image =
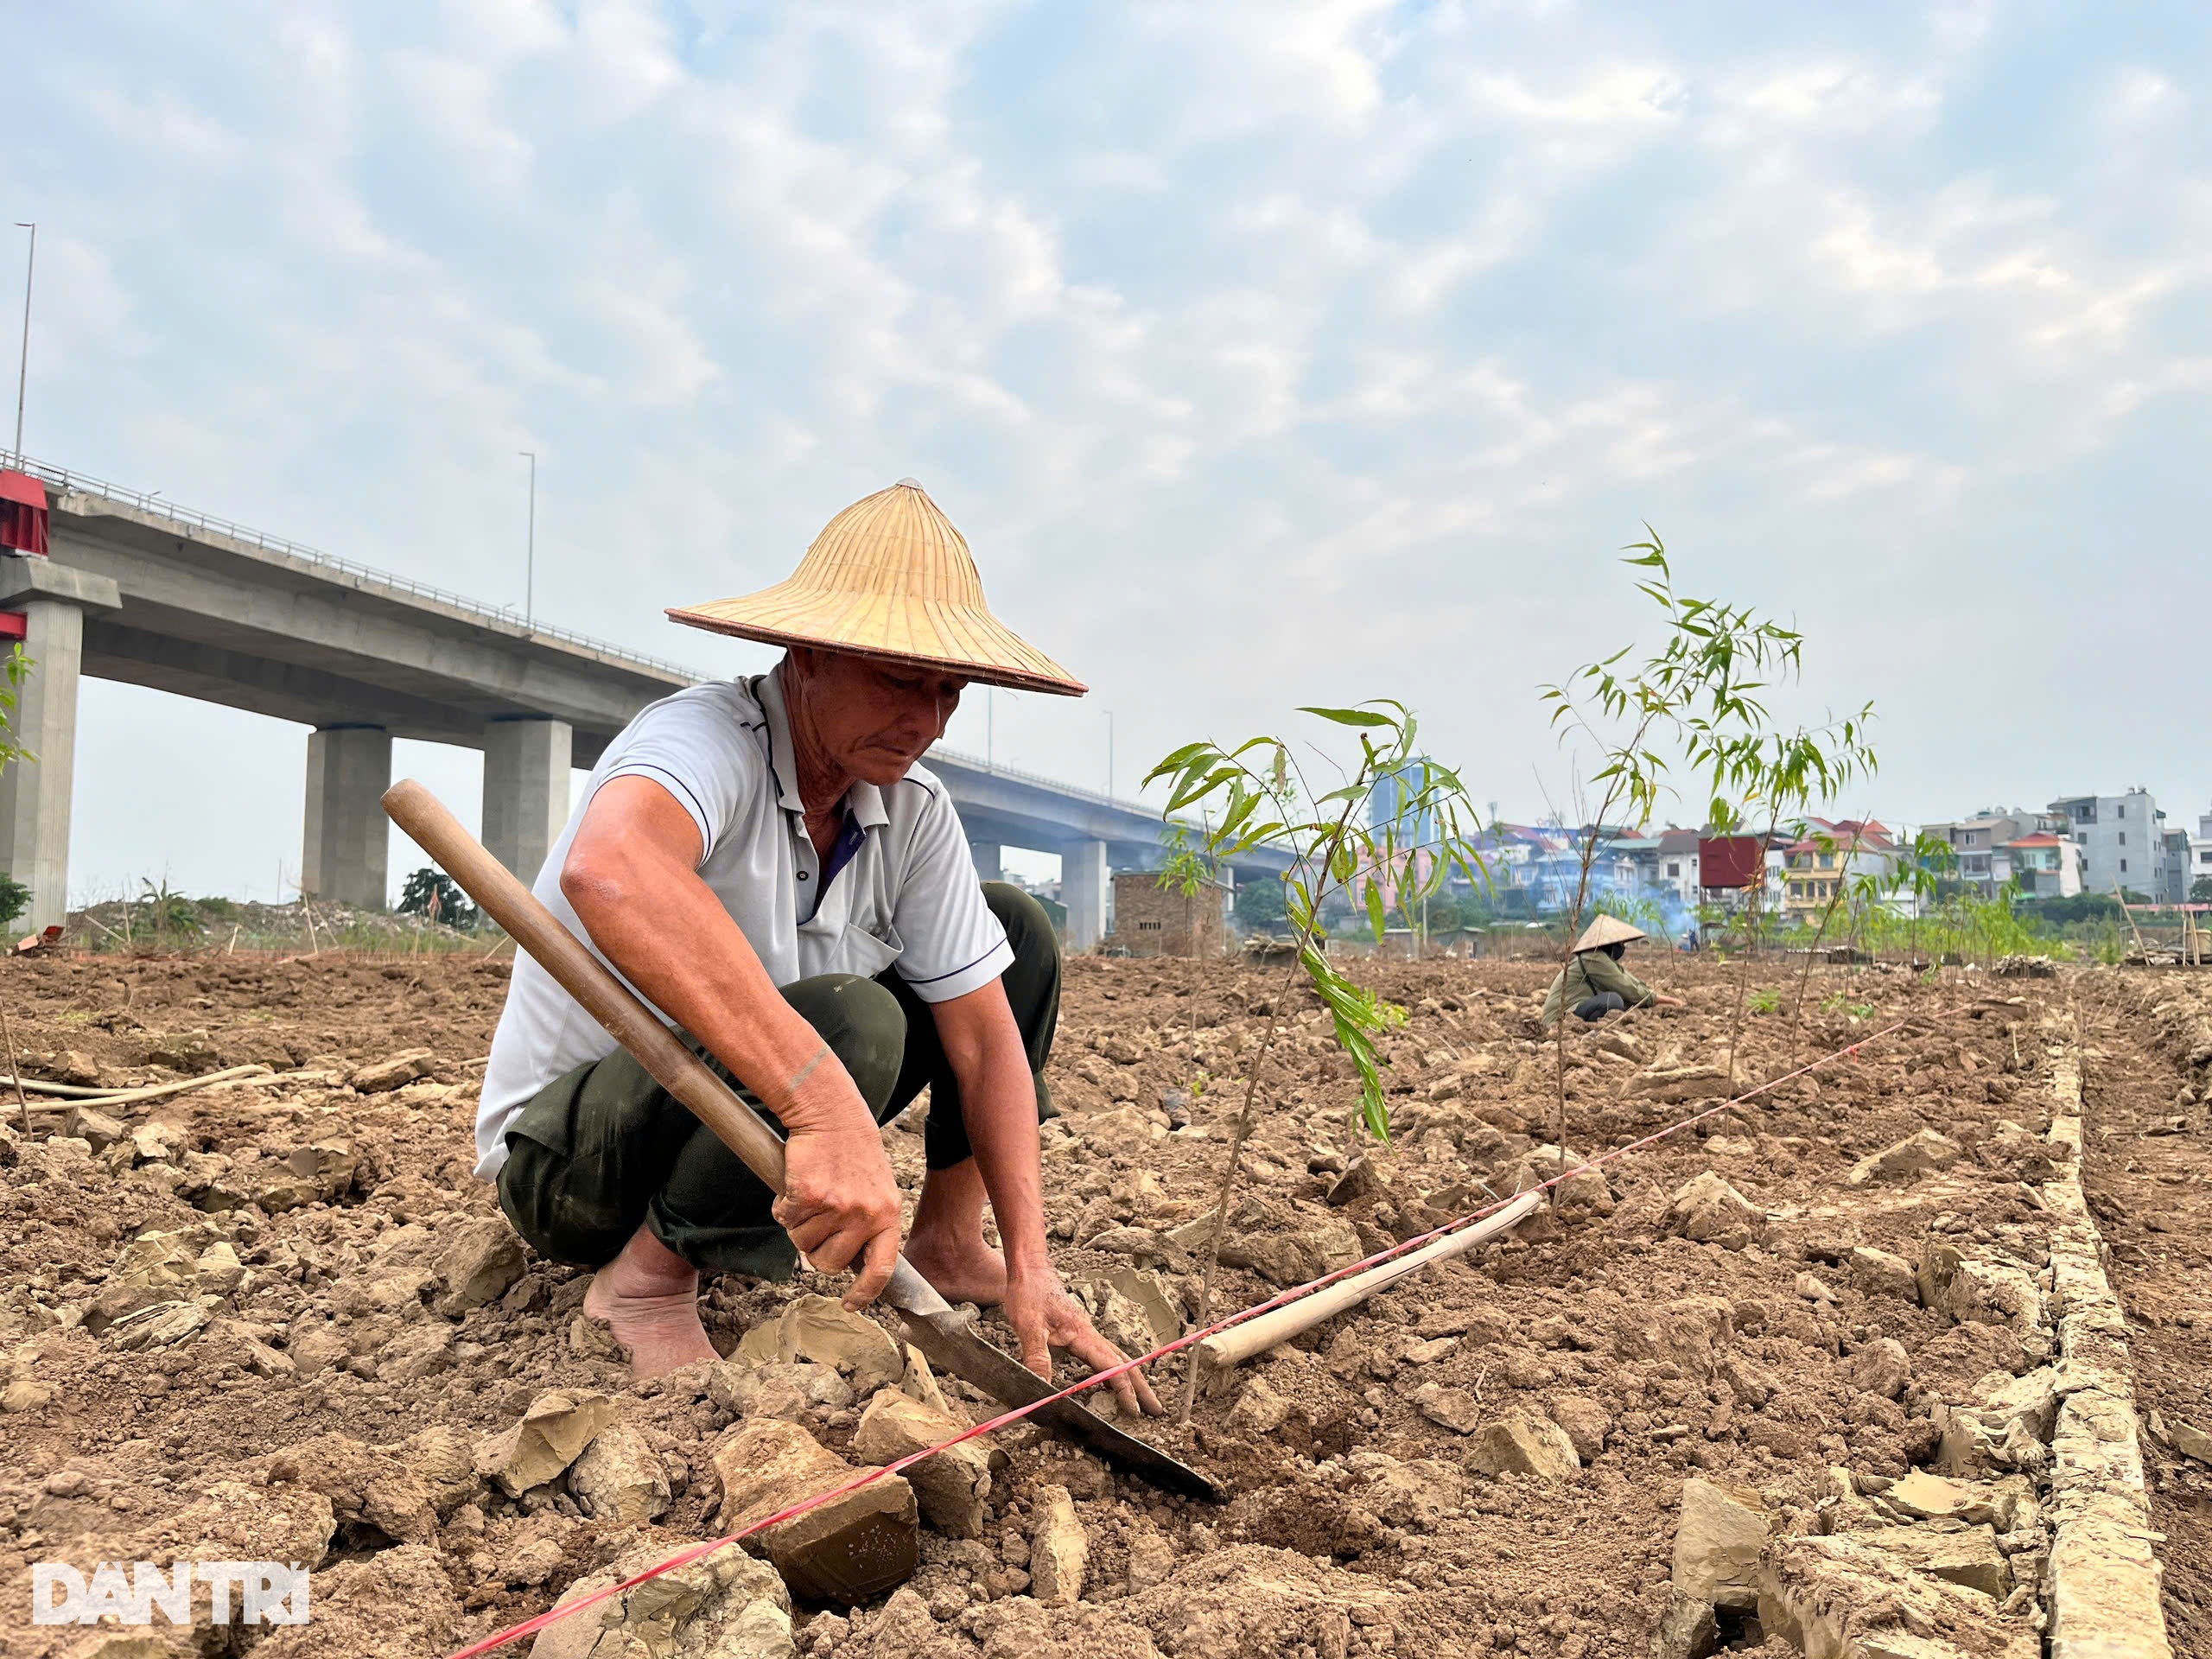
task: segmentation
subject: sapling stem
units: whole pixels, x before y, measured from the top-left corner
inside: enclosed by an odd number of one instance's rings
[[[1274,999],[1265,1035],[1250,1062],[1215,1198],[1201,1280],[1199,1319],[1210,1322],[1221,1248],[1237,1190],[1243,1151],[1256,1128],[1268,1069],[1289,1022],[1288,1000],[1301,972],[1330,1017],[1338,1048],[1351,1060],[1360,1084],[1359,1121],[1379,1139],[1387,1137],[1389,1124],[1373,1035],[1402,1022],[1404,1014],[1336,969],[1322,950],[1324,907],[1337,895],[1363,885],[1367,918],[1378,942],[1386,930],[1386,882],[1402,905],[1409,895],[1423,897],[1454,868],[1471,869],[1478,861],[1457,829],[1465,793],[1456,775],[1414,752],[1418,721],[1402,704],[1380,700],[1354,708],[1302,709],[1357,734],[1361,760],[1339,786],[1315,798],[1284,741],[1262,735],[1227,751],[1206,741],[1186,745],[1162,760],[1147,779],[1173,779],[1166,814],[1224,796],[1227,803],[1217,822],[1207,813],[1203,835],[1206,858],[1217,864],[1262,845],[1287,849],[1293,867],[1284,880],[1286,915],[1293,925],[1293,953]],[[1418,846],[1400,867],[1397,825],[1409,815],[1416,824],[1433,818],[1446,832],[1434,844],[1443,855],[1423,868]],[[1396,810],[1388,826],[1363,824],[1357,817],[1384,777],[1392,778]],[[1199,1371],[1187,1370],[1180,1415],[1187,1422],[1195,1404]],[[1206,868],[1188,848],[1176,856]],[[1417,772],[1421,785],[1408,795],[1404,785]],[[1264,755],[1264,767],[1244,757]]]
[[[1211,1322],[1212,1299],[1223,1240],[1241,1168],[1241,1154],[1256,1122],[1255,1109],[1264,1069],[1286,1020],[1286,1008],[1292,987],[1312,950],[1320,912],[1319,893],[1306,911],[1294,957],[1272,1001],[1268,1029],[1251,1065],[1220,1176],[1202,1274],[1198,1323],[1201,1328]],[[1186,1363],[1178,1421],[1187,1425],[1194,1410],[1201,1370],[1195,1354]],[[1323,868],[1333,868],[1354,804],[1347,799],[1333,829]]]

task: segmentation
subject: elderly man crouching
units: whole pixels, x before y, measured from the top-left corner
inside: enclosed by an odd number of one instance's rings
[[[647,708],[607,747],[537,883],[537,895],[778,1122],[786,1135],[787,1192],[779,1199],[531,960],[519,960],[493,1044],[477,1127],[479,1165],[517,1230],[543,1255],[598,1270],[583,1305],[628,1351],[641,1378],[714,1357],[696,1307],[701,1271],[786,1279],[798,1263],[857,1273],[845,1304],[861,1306],[884,1288],[901,1246],[901,1203],[879,1129],[929,1088],[925,1179],[905,1249],[913,1266],[950,1300],[1002,1305],[1031,1368],[1048,1377],[1055,1344],[1101,1370],[1122,1359],[1063,1287],[1046,1251],[1038,1129],[1060,988],[1058,944],[1041,906],[1015,887],[979,881],[959,819],[942,785],[918,765],[973,680],[1080,696],[1084,686],[991,616],[964,541],[918,486],[907,480],[856,503],[830,522],[791,579],[761,593],[669,613],[677,620],[787,647],[779,666],[758,678],[693,687]],[[1141,1377],[1115,1382],[1125,1408],[1160,1408]],[[982,1232],[988,1202],[1003,1250]]]

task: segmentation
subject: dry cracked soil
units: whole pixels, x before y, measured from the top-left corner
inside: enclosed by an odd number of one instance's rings
[[[1714,1650],[2025,1656],[2042,1652],[2053,1342],[2043,1241],[2051,1058],[2076,1054],[2087,1082],[2086,1183],[2126,1311],[2176,1651],[2212,1652],[2212,998],[2177,974],[2065,969],[2050,978],[1819,969],[1796,1020],[1797,969],[1761,962],[1748,978],[1782,1006],[1744,1016],[1734,1068],[1745,1086],[1864,1045],[1568,1183],[1518,1230],[1208,1382],[1191,1424],[1140,1427],[1228,1486],[1220,1506],[1168,1497],[1034,1429],[1005,1431],[960,1491],[925,1491],[912,1577],[859,1605],[808,1599],[734,1550],[554,1628],[537,1653],[672,1659],[961,1659],[966,1656],[1697,1656]],[[27,1656],[441,1655],[722,1529],[780,1427],[855,1463],[862,1417],[894,1391],[979,1419],[982,1396],[802,1315],[835,1281],[714,1283],[706,1319],[724,1362],[639,1386],[581,1306],[589,1275],[526,1253],[470,1173],[470,1122],[507,971],[497,960],[207,957],[191,959],[43,958],[0,964],[26,1076],[114,1089],[261,1065],[275,1078],[88,1110],[48,1096],[0,1134],[0,1653]],[[1207,1223],[1243,1079],[1278,1026],[1216,1292],[1224,1311],[1395,1244],[1556,1170],[1560,1059],[1570,1156],[1619,1146],[1726,1102],[1738,970],[1683,958],[1640,964],[1690,1002],[1541,1044],[1530,1020],[1548,963],[1363,963],[1357,970],[1408,1015],[1382,1045],[1394,1133],[1387,1147],[1363,1138],[1354,1080],[1313,999],[1272,967],[1084,958],[1070,962],[1045,1149],[1048,1217],[1062,1271],[1117,1340],[1151,1345],[1194,1318]],[[33,1624],[31,1565],[179,1559],[303,1561],[313,1574],[308,1626],[215,1624],[203,1595],[184,1626]],[[918,1117],[887,1136],[910,1198],[922,1171]]]

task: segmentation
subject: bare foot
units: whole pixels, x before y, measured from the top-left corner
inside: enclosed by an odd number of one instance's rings
[[[629,1353],[634,1376],[640,1381],[666,1374],[688,1364],[720,1358],[706,1335],[697,1308],[697,1271],[642,1227],[620,1255],[595,1274],[583,1301],[584,1313],[606,1323],[616,1342]]]
[[[979,1232],[969,1236],[917,1230],[908,1236],[903,1252],[909,1263],[950,1303],[971,1302],[980,1306],[995,1306],[1005,1300],[1008,1276],[1001,1253],[985,1243]]]

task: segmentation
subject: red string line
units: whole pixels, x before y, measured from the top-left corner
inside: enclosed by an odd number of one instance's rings
[[[475,1659],[732,1544],[798,1517],[942,1452],[1022,1420],[1045,1407],[1068,1399],[1343,1280],[1425,1246],[1491,1216],[1530,1191],[1544,1191],[1651,1145],[1845,1057],[1857,1060],[1860,1046],[1891,1034],[1916,1020],[1945,1020],[1973,1005],[1963,1002],[1930,1015],[1909,1014],[1847,1046],[1643,1137],[1633,1140],[1541,1182],[1335,1271],[1302,1284],[1039,1399],[1001,1414],[945,1440],[881,1465],[861,1470],[853,1479],[799,1502],[724,1536],[691,1547],[619,1583],[554,1608],[449,1655],[448,1659]]]

